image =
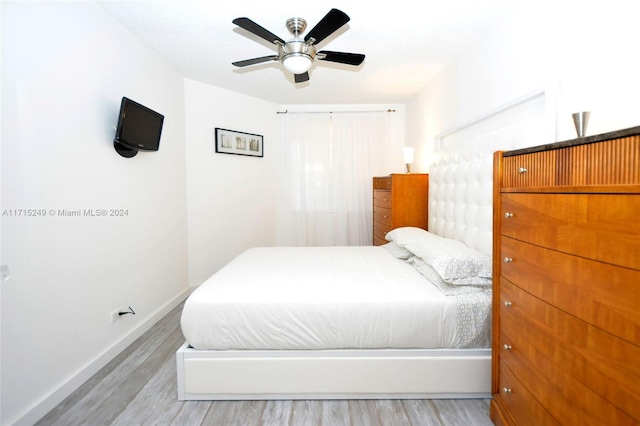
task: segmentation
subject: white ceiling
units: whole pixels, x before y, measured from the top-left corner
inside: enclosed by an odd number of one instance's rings
[[[373,2],[362,0],[342,0],[333,4],[320,4],[307,1],[201,0],[147,1],[122,0],[118,1],[98,1],[99,5],[144,43],[172,64],[185,77],[279,104],[368,104],[403,103],[422,88],[466,46],[482,33],[490,30],[491,24],[504,13],[510,0],[396,0],[374,6]],[[317,60],[309,72],[310,82],[296,84],[278,61],[240,68],[230,65],[235,61],[276,54],[275,46],[234,25],[231,21],[238,17],[247,17],[285,40],[292,38],[284,24],[289,17],[301,17],[307,21],[307,33],[334,6],[349,15],[351,21],[319,44],[318,49],[366,54],[364,64],[357,67]]]

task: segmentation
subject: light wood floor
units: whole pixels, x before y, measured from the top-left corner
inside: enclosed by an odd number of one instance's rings
[[[400,400],[260,401],[193,401],[181,402],[177,400],[175,352],[184,341],[178,322],[183,305],[179,305],[146,333],[37,423],[37,425],[58,425],[62,426],[81,425],[124,425],[128,426],[143,425],[294,425],[360,425],[364,426],[387,425],[399,426],[406,425],[492,425],[489,416],[489,401],[481,399],[453,400]]]

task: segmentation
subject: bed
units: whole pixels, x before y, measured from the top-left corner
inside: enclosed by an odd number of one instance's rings
[[[186,301],[181,322],[186,341],[177,352],[178,399],[186,400],[490,398],[491,385],[491,288],[490,267],[492,210],[491,205],[491,156],[478,154],[441,160],[431,166],[429,200],[429,232],[408,228],[391,231],[388,245],[375,247],[287,247],[253,248],[241,254],[195,290]],[[459,250],[477,267],[469,276],[455,284],[444,268]],[[275,298],[277,287],[286,297]],[[216,307],[209,305],[211,297],[218,302]],[[238,288],[237,282],[244,282],[247,287]]]

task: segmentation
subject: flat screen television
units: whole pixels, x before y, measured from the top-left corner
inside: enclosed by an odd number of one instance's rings
[[[163,115],[126,97],[122,98],[114,142],[114,147],[119,154],[128,158],[135,156],[138,151],[157,151],[159,147],[164,118]]]

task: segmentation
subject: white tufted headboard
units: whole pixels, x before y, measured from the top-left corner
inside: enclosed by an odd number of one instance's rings
[[[442,159],[430,167],[429,204],[429,230],[438,235],[462,241],[484,254],[491,256],[492,244],[492,169],[493,159],[492,155],[468,154],[450,156]]]
[[[441,236],[458,240],[486,255],[492,256],[493,172],[493,153],[498,150],[508,150],[537,145],[550,142],[551,129],[555,127],[554,116],[548,106],[550,97],[545,92],[540,91],[516,100],[467,124],[436,138],[432,160],[429,169],[429,231]]]

